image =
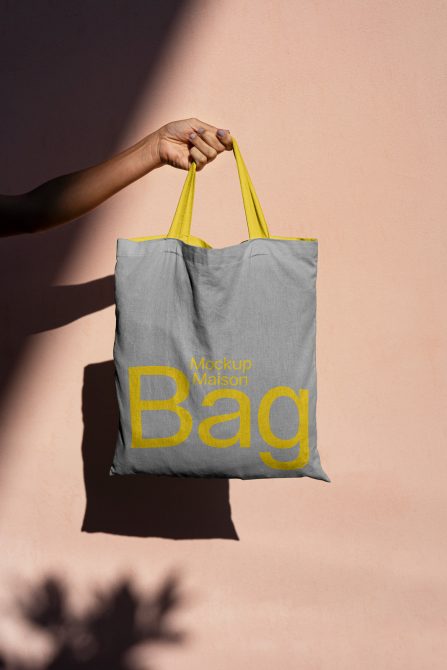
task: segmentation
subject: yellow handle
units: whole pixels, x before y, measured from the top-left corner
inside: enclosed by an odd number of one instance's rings
[[[233,152],[236,160],[248,229],[249,239],[260,238],[270,238],[270,233],[263,212],[238,146],[236,139],[232,135]],[[181,194],[170,229],[166,237],[177,238],[191,235],[190,234],[195,187],[196,169],[196,163],[192,162],[185,180]]]

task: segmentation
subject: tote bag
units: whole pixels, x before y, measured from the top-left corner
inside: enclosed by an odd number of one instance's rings
[[[115,380],[119,413],[119,429],[110,475],[142,474],[247,479],[306,476],[330,482],[320,463],[317,447],[316,407],[316,291],[318,239],[271,236],[237,142],[233,136],[233,154],[236,160],[249,238],[238,244],[214,249],[207,242],[190,234],[196,176],[195,162],[189,169],[168,234],[117,240],[115,275],[116,325],[114,348]]]

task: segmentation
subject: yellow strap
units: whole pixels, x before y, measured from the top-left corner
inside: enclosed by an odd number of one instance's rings
[[[249,239],[270,237],[268,227],[253,185],[244,162],[236,139],[232,135],[233,151],[237,166],[249,235]],[[190,235],[195,188],[196,168],[196,163],[192,162],[185,180],[180,197],[170,229],[166,237],[186,237]]]

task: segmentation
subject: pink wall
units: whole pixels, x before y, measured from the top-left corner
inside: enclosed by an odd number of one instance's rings
[[[172,15],[150,16],[147,3],[116,3],[124,17],[92,18],[86,8],[42,2],[32,21],[8,6],[13,43],[31,34],[10,64],[7,82],[21,99],[7,98],[2,192],[20,192],[50,177],[99,162],[168,121],[192,116],[230,130],[237,138],[273,234],[319,238],[317,355],[319,451],[331,484],[309,479],[217,482],[109,482],[107,474],[114,445],[115,420],[112,357],[114,318],[111,288],[117,238],[166,233],[186,174],[165,166],[122,191],[86,217],[48,233],[1,240],[4,385],[1,408],[0,493],[1,554],[0,649],[4,657],[47,658],[53,653],[51,638],[26,624],[17,603],[25,597],[41,604],[35,590],[46,575],[67,584],[69,608],[81,616],[101,591],[111,618],[104,626],[106,640],[124,635],[134,602],[146,596],[155,608],[155,626],[185,633],[171,641],[164,635],[144,652],[154,670],[300,669],[439,670],[446,667],[446,393],[445,251],[447,103],[446,76],[447,5],[436,1],[229,1],[172,3]],[[220,248],[247,238],[234,155],[226,153],[198,175],[192,232]],[[103,40],[115,30],[113,45],[100,51],[94,37]],[[64,23],[57,33],[47,20]],[[59,589],[47,586],[54,603]],[[67,660],[57,668],[79,667]]]

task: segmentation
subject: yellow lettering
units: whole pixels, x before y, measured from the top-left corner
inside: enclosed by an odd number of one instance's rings
[[[185,400],[189,393],[189,383],[185,374],[176,368],[167,366],[135,366],[129,368],[130,411],[132,434],[132,448],[153,448],[174,446],[179,444],[187,439],[192,429],[193,423],[191,415],[184,407],[180,407],[179,403]],[[179,417],[180,425],[178,432],[172,436],[162,437],[144,438],[142,434],[142,411],[156,411],[165,410],[173,412]],[[172,377],[176,383],[176,391],[171,398],[151,400],[141,399],[141,376],[164,375]]]
[[[202,406],[213,406],[218,399],[225,398],[232,398],[238,401],[239,405],[239,411],[237,412],[209,417],[201,421],[198,427],[198,434],[203,443],[209,446],[221,448],[232,446],[239,441],[241,447],[250,447],[250,400],[243,392],[236,390],[229,389],[227,390],[217,390],[209,392],[203,399]],[[225,439],[217,438],[212,435],[211,428],[216,424],[231,420],[239,417],[239,429],[235,436]]]
[[[273,469],[288,470],[296,469],[304,467],[309,462],[308,416],[308,399],[309,393],[308,389],[300,389],[298,395],[292,388],[285,386],[278,386],[270,389],[264,396],[261,401],[258,412],[258,423],[260,435],[264,441],[272,447],[284,449],[291,448],[300,443],[299,453],[296,459],[289,461],[280,461],[275,459],[270,452],[259,452],[260,457],[265,464]],[[281,397],[288,397],[292,399],[296,405],[299,418],[299,427],[296,435],[288,439],[283,439],[273,434],[270,425],[270,412],[273,402]]]

